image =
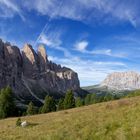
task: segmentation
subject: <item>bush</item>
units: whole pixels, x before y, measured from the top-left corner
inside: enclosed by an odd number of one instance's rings
[[[21,126],[21,119],[19,117],[16,122],[16,126]]]

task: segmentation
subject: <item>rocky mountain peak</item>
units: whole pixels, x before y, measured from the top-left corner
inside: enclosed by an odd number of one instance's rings
[[[27,60],[28,58],[32,64],[36,61],[36,52],[35,52],[30,44],[25,44],[22,50],[22,52],[25,59],[25,56]]]
[[[44,45],[39,45],[38,50],[38,54],[42,56],[43,59],[44,57],[44,61],[47,57],[46,51]]]
[[[38,64],[38,57],[35,51],[30,44],[25,44],[22,50],[23,67],[23,71],[25,76],[27,76],[31,78],[35,77],[34,76],[34,75],[38,76],[37,75],[39,71]]]
[[[47,66],[49,62],[47,56],[46,50],[44,46],[43,45],[39,45],[37,54],[38,54],[40,66],[41,71],[45,70],[46,68],[47,70]]]
[[[126,72],[115,72],[111,74],[109,74],[105,80],[99,85],[101,86],[105,86],[109,89],[116,90],[131,90],[140,89],[140,74],[136,72],[132,71],[128,71]]]
[[[8,85],[11,86],[15,94],[16,99],[24,104],[28,103],[28,101],[39,102],[43,103],[44,98],[47,94],[51,94],[50,95],[55,93],[57,97],[63,94],[65,94],[68,89],[71,89],[75,91],[79,91],[80,90],[80,86],[78,77],[77,73],[72,70],[68,68],[62,68],[61,66],[49,61],[48,62],[46,51],[44,47],[39,45],[37,53],[30,44],[25,44],[25,45],[21,51],[18,47],[14,46],[13,46],[9,43],[4,43],[1,39],[0,41],[0,88],[2,88]]]

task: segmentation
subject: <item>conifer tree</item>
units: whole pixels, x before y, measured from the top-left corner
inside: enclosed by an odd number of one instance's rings
[[[12,90],[9,86],[5,88],[0,91],[0,118],[3,118],[13,116],[15,112],[15,105],[13,95],[13,94]]]
[[[83,102],[81,98],[79,97],[78,97],[75,102],[76,107],[79,107],[83,105]]]
[[[97,102],[97,95],[95,94],[91,94],[90,99],[90,104],[93,104]]]
[[[85,105],[89,105],[91,102],[91,95],[89,94],[87,94],[85,98]]]
[[[26,110],[27,115],[32,115],[36,114],[36,110],[34,105],[33,102],[30,102],[28,106],[27,111]]]
[[[74,95],[72,91],[73,90],[68,90],[65,96],[64,103],[64,109],[67,109],[75,107],[75,102]]]
[[[54,111],[56,111],[55,99],[54,101],[53,97],[47,96],[45,98],[45,102],[43,106],[42,105],[41,113],[46,113]]]
[[[61,98],[58,103],[57,110],[63,110],[64,108],[64,100],[65,99]]]

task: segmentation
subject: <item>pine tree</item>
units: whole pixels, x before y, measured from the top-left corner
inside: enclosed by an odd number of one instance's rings
[[[0,118],[5,118],[6,117],[13,116],[15,112],[15,107],[13,95],[12,89],[10,87],[6,87],[6,88],[1,90],[0,95]]]
[[[90,99],[90,104],[93,104],[97,102],[97,95],[95,94],[91,94]]]
[[[44,106],[41,106],[40,108],[39,106],[38,113],[39,114],[43,113],[42,112],[42,107]]]
[[[50,97],[50,112],[56,111],[56,105],[55,101],[53,97]]]
[[[64,109],[67,109],[75,107],[75,102],[74,95],[72,91],[73,90],[68,90],[65,96],[64,103]]]
[[[36,114],[36,110],[34,104],[31,102],[30,102],[27,109],[26,114],[28,115],[32,115]]]
[[[109,94],[108,94],[104,96],[104,101],[109,101],[113,99],[113,95]]]
[[[76,107],[79,107],[83,105],[83,102],[81,98],[79,97],[78,97],[75,102]]]
[[[61,98],[58,103],[57,110],[63,110],[64,108],[64,100],[65,99]]]
[[[91,102],[91,95],[89,94],[87,94],[85,98],[85,105],[89,105]]]
[[[54,111],[56,111],[55,99],[54,101],[53,97],[47,96],[45,98],[45,102],[43,106],[42,105],[41,113],[46,113]]]

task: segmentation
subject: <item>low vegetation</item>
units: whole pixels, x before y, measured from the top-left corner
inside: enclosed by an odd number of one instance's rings
[[[46,96],[44,105],[38,109],[31,101],[29,104],[26,111],[23,113],[27,115],[19,118],[12,118],[4,119],[0,120],[0,139],[5,140],[32,140],[30,139],[39,140],[73,140],[73,139],[80,140],[115,140],[139,140],[140,136],[140,95],[140,90],[134,91],[126,95],[119,95],[107,94],[103,95],[89,94],[83,99],[79,97],[75,98],[73,92],[70,90],[66,93],[65,98],[62,98],[58,101],[54,100],[54,97]],[[8,87],[1,90],[0,95],[0,117],[3,118],[16,116],[16,114],[18,111],[15,106],[14,101],[12,90]],[[28,125],[25,127],[21,127],[22,122],[28,122]]]
[[[131,92],[125,97],[131,97],[140,96],[140,90],[136,90]]]
[[[80,140],[135,140],[139,140],[140,136],[140,98],[139,96],[137,97],[127,98],[114,101],[105,102],[71,109],[67,110],[49,113],[37,115],[21,117],[21,121],[26,121],[30,123],[30,125],[24,128],[16,126],[16,122],[18,118],[11,118],[0,120],[0,139],[5,140],[33,140],[31,139],[38,140],[75,140],[73,139]],[[20,124],[20,119],[19,122]]]
[[[87,105],[89,105],[97,103],[105,102],[113,100],[117,100],[123,98],[127,98],[131,97],[138,96],[140,95],[140,90],[135,90],[137,91],[130,92],[127,94],[112,94],[108,93],[104,94],[86,94],[88,95],[84,98],[77,97],[75,98],[72,90],[68,90],[65,96],[65,98],[61,98],[58,100],[56,100],[52,97],[48,95],[46,96],[44,102],[45,100],[44,105],[39,108],[35,106],[33,102],[31,101],[28,106],[26,111],[21,113],[21,111],[21,110],[15,107],[12,89],[10,87],[6,87],[0,91],[0,117],[1,119],[14,116],[21,116],[22,113],[23,116],[28,115],[32,115],[46,113],[53,112],[61,110],[65,110],[68,109],[82,106]]]
[[[7,87],[3,89],[0,91],[0,118],[5,118],[10,116],[14,116],[16,113],[16,108],[14,102],[13,95],[12,91],[10,87]]]

